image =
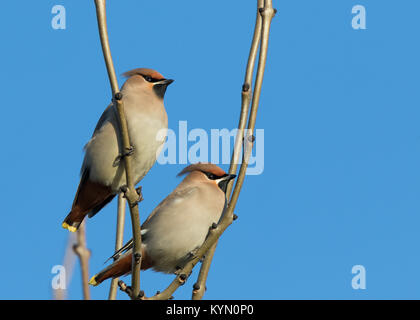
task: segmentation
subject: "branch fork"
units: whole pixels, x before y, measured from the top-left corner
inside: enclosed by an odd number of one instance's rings
[[[222,217],[218,224],[214,223],[210,228],[205,241],[188,262],[177,272],[177,276],[165,290],[147,298],[140,289],[141,239],[141,233],[138,206],[138,202],[142,200],[141,191],[135,189],[132,178],[131,167],[131,157],[133,150],[130,144],[122,99],[122,95],[119,91],[109,47],[106,24],[105,7],[105,0],[95,0],[97,10],[98,24],[103,52],[114,99],[114,106],[118,112],[121,139],[125,152],[121,157],[125,162],[127,185],[124,191],[124,196],[128,200],[132,222],[134,244],[132,266],[132,286],[128,286],[122,281],[113,281],[111,291],[117,285],[133,299],[150,300],[163,300],[172,299],[175,291],[186,282],[196,264],[203,260],[197,281],[193,287],[192,299],[197,300],[202,298],[206,289],[206,282],[212,259],[214,255],[218,240],[224,231],[238,218],[234,211],[244,180],[255,139],[253,135],[267,56],[269,34],[272,19],[276,12],[272,5],[272,0],[257,0],[257,15],[253,38],[248,60],[245,79],[242,89],[242,97],[241,110],[236,140],[229,170],[229,174],[236,174],[238,170],[239,157],[243,148],[243,158],[236,181],[235,187],[229,184],[227,190],[227,204],[223,210]],[[252,86],[253,76],[258,52],[259,50],[258,64],[254,86]],[[124,231],[119,227],[117,236]],[[247,137],[243,134],[247,126]],[[118,219],[120,223],[120,213]]]
[[[139,187],[134,190],[134,191],[126,186],[125,184],[122,188],[121,186],[121,192],[123,193],[123,197],[128,200],[128,202],[130,206],[131,207],[135,205],[144,200],[143,196],[142,195],[142,187]]]

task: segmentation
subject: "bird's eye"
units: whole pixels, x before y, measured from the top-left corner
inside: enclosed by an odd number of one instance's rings
[[[152,82],[153,79],[149,76],[144,76],[144,79],[149,82]]]
[[[206,174],[209,179],[214,180],[217,178],[214,174],[210,173],[208,173]]]

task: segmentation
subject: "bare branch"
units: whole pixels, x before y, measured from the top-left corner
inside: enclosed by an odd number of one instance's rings
[[[217,245],[218,241],[216,241],[211,247],[206,254],[201,266],[197,280],[193,287],[192,300],[201,300],[206,290],[206,283],[211,264]]]
[[[229,174],[236,174],[243,142],[244,135],[244,131],[248,117],[252,91],[252,85],[253,73],[261,37],[261,29],[262,21],[259,9],[263,7],[264,3],[264,0],[258,0],[257,3],[256,17],[253,37],[249,54],[244,83],[242,87],[242,99],[240,116],[237,133],[229,170]],[[197,281],[193,289],[192,300],[201,300],[206,290],[206,281],[213,257],[217,246],[217,241],[207,253],[203,262],[202,263]],[[233,185],[233,184],[229,184],[226,193],[228,200],[230,197]]]
[[[120,136],[122,143],[124,157],[124,161],[126,176],[127,187],[124,192],[124,195],[127,200],[129,205],[132,224],[134,248],[133,249],[132,272],[132,299],[137,299],[140,291],[140,278],[141,256],[141,231],[138,204],[141,198],[141,194],[138,194],[135,188],[133,179],[131,157],[129,152],[132,148],[128,132],[128,128],[122,100],[122,95],[119,91],[118,85],[109,45],[106,20],[106,0],[95,0],[99,32],[105,61],[112,90],[114,106],[117,110],[119,122]]]
[[[115,247],[115,251],[118,251],[123,245],[124,226],[125,222],[125,215],[126,201],[122,193],[119,193],[118,200],[118,210],[117,223],[116,234]],[[115,300],[116,298],[117,293],[117,289],[119,278],[115,278],[111,280],[111,284],[108,299],[111,300]]]
[[[126,292],[124,293],[128,293],[126,294],[131,297],[132,296],[132,292],[131,287],[126,285],[124,281],[120,280],[117,283],[121,291]]]
[[[248,117],[252,91],[252,87],[253,73],[261,37],[261,29],[262,21],[259,9],[263,7],[264,0],[258,0],[257,2],[256,19],[253,37],[246,69],[244,83],[242,87],[242,98],[240,118],[239,120],[237,136],[236,136],[234,149],[231,160],[229,171],[230,174],[236,174],[239,162],[239,158],[243,144],[244,131]],[[226,192],[228,200],[230,197],[233,184],[229,184]]]
[[[89,249],[87,249],[86,234],[86,222],[84,220],[77,231],[77,243],[72,247],[77,256],[79,257],[81,269],[82,279],[83,296],[84,300],[90,300],[89,277],[89,260],[91,253]]]
[[[244,140],[244,130],[251,100],[252,88],[252,77],[259,45],[261,46],[254,93],[252,100],[252,105],[248,123],[247,138],[253,142],[254,138],[253,133],[255,128],[255,124],[264,73],[268,47],[269,32],[272,18],[274,17],[276,11],[272,6],[272,1],[265,0],[257,0],[257,15],[253,38],[246,71],[245,80],[242,89],[242,101],[241,112],[235,144],[234,151],[232,155],[229,173],[236,174],[243,138]],[[217,245],[217,241],[210,249],[203,261],[197,281],[193,289],[192,300],[201,300],[205,292],[207,278],[212,259]],[[228,205],[229,209],[225,214],[233,216],[233,211],[236,205],[244,180],[248,165],[249,156],[244,156],[245,162],[242,162],[237,180],[236,181],[235,188]],[[233,186],[229,184],[226,194],[229,197]],[[251,152],[252,146],[248,146],[248,152]]]
[[[271,25],[271,21],[276,12],[273,8],[271,0],[264,0],[264,8],[260,8],[259,11],[262,17],[262,24],[261,39],[260,52],[255,83],[254,92],[252,100],[250,115],[248,122],[247,133],[249,136],[253,134],[255,127],[256,118],[258,109],[261,91],[265,68],[267,55],[269,35]],[[242,163],[236,183],[230,200],[229,207],[234,208],[237,202],[245,176],[247,166]]]
[[[95,0],[96,10],[98,23],[98,27],[100,36],[102,49],[110,83],[112,91],[113,98],[118,91],[119,93],[119,88],[116,75],[111,53],[109,43],[106,19],[106,0]]]
[[[77,233],[69,233],[65,253],[62,264],[66,273],[66,288],[67,288],[71,280],[76,260],[76,255],[73,248],[77,241]],[[67,299],[67,289],[63,289],[58,288],[53,290],[53,300],[63,300]]]

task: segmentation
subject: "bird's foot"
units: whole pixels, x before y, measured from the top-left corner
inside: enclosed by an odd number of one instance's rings
[[[194,249],[187,254],[187,260],[191,260],[195,258],[197,255],[197,253],[200,248],[201,247],[198,247]]]
[[[130,146],[130,147],[125,149],[124,153],[118,155],[115,159],[113,163],[113,167],[118,167],[120,165],[121,159],[123,159],[125,157],[130,156],[134,154],[134,150],[135,150],[134,146]]]
[[[131,147],[126,148],[124,154],[123,152],[122,157],[125,157],[130,156],[134,154],[134,150],[135,150],[134,146],[129,146]]]

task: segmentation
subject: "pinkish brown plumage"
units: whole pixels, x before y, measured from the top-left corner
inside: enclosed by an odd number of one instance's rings
[[[216,165],[209,163],[203,163],[199,162],[199,163],[192,164],[183,169],[177,176],[181,176],[190,172],[196,171],[207,172],[214,174],[218,176],[221,176],[227,173],[224,173],[226,172]]]
[[[121,152],[118,140],[118,120],[113,105],[109,105],[99,120],[92,137],[85,147],[85,156],[81,172],[81,180],[70,212],[65,219],[62,226],[70,231],[76,231],[86,215],[92,216],[102,209],[106,204],[112,200],[126,182],[125,177],[124,164],[121,158]],[[174,80],[167,80],[158,72],[151,69],[139,68],[124,73],[128,77],[121,90],[131,144],[134,148],[132,156],[133,178],[136,184],[144,177],[153,165],[162,148],[165,139],[168,121],[163,102],[163,97],[167,86]]]
[[[224,208],[226,199],[226,184],[236,176],[227,174],[216,165],[199,163],[186,167],[180,174],[187,174],[183,180],[151,213],[142,226],[142,255],[145,259],[145,264],[141,269],[151,268],[158,272],[173,273],[191,259],[192,254],[202,245],[208,233],[210,226],[214,223],[218,223]],[[133,244],[131,239],[123,248],[115,253],[112,257],[117,260],[100,272],[91,279],[90,284],[96,285],[109,278],[117,277],[131,271],[131,257]]]
[[[131,77],[136,75],[147,76],[151,77],[151,78],[160,80],[164,79],[163,75],[162,75],[158,72],[152,69],[146,68],[137,68],[132,70],[131,70],[124,73],[123,74],[124,77]]]

